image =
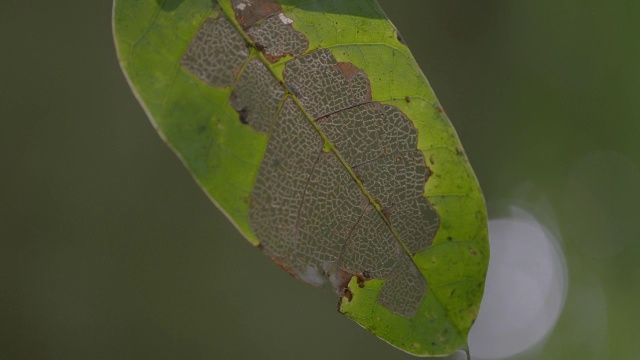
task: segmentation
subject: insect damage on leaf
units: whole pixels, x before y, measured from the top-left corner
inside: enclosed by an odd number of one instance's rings
[[[231,4],[234,10],[237,21],[245,29],[253,25],[259,21],[270,17],[283,11],[281,5],[272,0],[231,0]]]
[[[273,16],[247,29],[247,33],[252,39],[256,47],[263,51],[266,59],[273,63],[276,62],[286,55],[298,56],[307,50],[309,43],[306,37],[294,30],[289,19],[283,16]]]
[[[224,87],[232,85],[242,65],[250,55],[243,38],[236,30],[231,22],[222,15],[215,19],[208,19],[202,26],[183,57],[181,63],[183,67],[211,86]]]
[[[250,125],[255,130],[263,133],[267,133],[274,119],[285,92],[280,83],[275,79],[271,73],[259,59],[254,58],[248,62],[233,91],[230,99],[233,107],[239,114],[244,113],[243,122]]]
[[[159,9],[143,33],[132,31],[127,44],[125,69],[148,106],[161,131],[213,199],[238,226],[242,233],[283,269],[298,279],[316,286],[331,285],[339,297],[338,310],[392,344],[417,355],[446,354],[465,346],[467,333],[478,311],[487,256],[484,202],[455,133],[395,28],[372,0],[337,1],[217,0],[192,0],[161,2],[154,0],[116,0],[128,4],[119,12],[120,19],[129,19],[149,2]],[[115,31],[117,36],[131,29],[123,25]]]
[[[329,49],[321,49],[296,57],[286,63],[283,74],[285,87],[294,88],[302,110],[294,100],[287,98],[278,113],[279,105],[285,97],[285,91],[259,59],[254,58],[244,67],[230,99],[241,120],[260,132],[269,133],[269,143],[253,190],[249,213],[249,222],[265,253],[299,279],[318,286],[331,279],[335,291],[341,295],[351,275],[366,273],[373,279],[389,279],[382,289],[378,301],[392,312],[408,318],[415,314],[427,290],[427,285],[410,256],[430,245],[438,225],[438,216],[422,194],[429,172],[421,152],[417,150],[417,131],[409,119],[396,107],[372,102],[370,81],[364,72],[351,63],[337,61]],[[267,1],[235,1],[236,17],[268,59],[285,54],[299,55],[309,47],[305,37],[274,13],[275,6]],[[185,59],[193,57],[196,61],[182,63],[185,68],[211,85],[220,86],[228,83],[213,79],[212,69],[226,68],[225,78],[234,73],[246,54],[238,50],[250,45],[231,37],[213,39],[211,33],[228,35],[229,21],[220,17],[205,22],[189,47]],[[215,58],[213,68],[202,54],[227,51],[226,59]],[[325,138],[332,144],[336,152],[324,152]],[[349,170],[356,174],[361,186],[353,179]]]
[[[368,78],[364,73],[351,64],[339,64],[331,52],[327,49],[321,49],[292,60],[287,63],[283,74],[286,86],[297,89],[297,97],[306,111],[314,120],[351,107],[370,102],[371,98],[371,90]]]
[[[295,30],[291,25],[293,21],[281,12],[283,7],[271,0],[233,0],[232,3],[237,21],[247,34],[252,40],[256,48],[262,51],[266,59],[272,63],[276,62],[286,55],[297,56],[308,50],[309,42],[303,34]]]

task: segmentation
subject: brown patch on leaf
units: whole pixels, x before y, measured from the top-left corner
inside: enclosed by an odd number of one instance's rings
[[[347,62],[338,62],[334,65],[336,69],[337,69],[349,80],[351,80],[356,76],[359,74],[364,74],[361,69],[357,68],[356,66],[351,63]]]
[[[365,72],[353,64],[349,62],[337,62],[334,67],[339,70],[348,81],[353,81],[357,77],[362,77],[366,82],[367,93],[366,96],[367,99],[371,99],[371,87],[370,83],[369,78]],[[382,108],[380,104],[376,103],[376,107]]]
[[[351,302],[353,298],[353,293],[347,288],[345,288],[343,294],[343,298],[347,299],[348,302]]]
[[[344,289],[348,288],[348,284],[353,276],[354,275],[340,268],[339,264],[336,262],[326,262],[323,266],[324,273],[328,278],[336,294],[340,295],[343,293]]]
[[[281,59],[287,55],[292,55],[287,53],[279,54],[272,54],[263,51],[263,52],[265,59],[271,63],[276,63]]]
[[[355,275],[357,279],[358,286],[361,288],[364,288],[365,286],[365,282],[371,279],[370,274],[365,270],[366,271],[356,273]]]
[[[253,25],[259,21],[267,18],[283,11],[281,5],[272,0],[233,0],[232,4],[238,23],[245,29]]]
[[[348,287],[349,282],[353,275],[345,271],[340,269],[338,274],[336,274],[338,280],[339,279],[340,279],[339,284],[339,289],[347,289]]]
[[[349,289],[345,288],[343,292],[339,298],[338,299],[337,306],[337,310],[339,313],[344,315],[345,313],[341,311],[341,308],[343,300],[345,299],[349,302],[351,302],[353,298],[353,294]]]

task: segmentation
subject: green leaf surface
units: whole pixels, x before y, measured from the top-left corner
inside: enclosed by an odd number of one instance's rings
[[[417,356],[445,355],[467,347],[467,334],[478,313],[489,257],[485,207],[480,188],[453,128],[403,40],[374,0],[278,0],[116,0],[114,7],[114,33],[119,60],[134,91],[161,136],[180,157],[202,188],[250,242],[293,276],[318,287],[328,282],[339,296],[338,310],[392,345]]]

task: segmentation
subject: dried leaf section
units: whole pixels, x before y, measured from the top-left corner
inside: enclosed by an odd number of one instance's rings
[[[249,223],[264,252],[280,266],[297,278],[317,286],[330,282],[337,293],[343,294],[351,277],[359,274],[365,279],[387,279],[377,301],[392,312],[407,318],[414,316],[429,286],[412,260],[412,255],[428,247],[437,232],[439,218],[422,193],[430,172],[421,152],[417,150],[417,131],[409,119],[398,108],[372,101],[370,81],[366,73],[350,63],[338,62],[328,48],[307,51],[308,40],[293,28],[291,20],[278,10],[276,2],[239,0],[233,2],[237,20],[251,41],[230,33],[228,20],[223,14],[204,22],[184,56],[183,67],[213,87],[233,85],[231,103],[242,122],[270,137],[252,194],[249,212]],[[278,60],[286,55],[295,56],[286,62],[283,73],[284,83],[280,83],[264,63]],[[252,47],[264,56],[249,58],[245,49]],[[232,73],[237,79],[229,82]]]

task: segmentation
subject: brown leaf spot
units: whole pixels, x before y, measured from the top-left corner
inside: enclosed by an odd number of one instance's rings
[[[334,290],[338,294],[343,294],[344,289],[348,288],[348,284],[353,276],[353,274],[345,271],[339,267],[337,262],[333,262],[331,263],[325,263],[323,267],[324,267],[324,273],[328,278]]]
[[[351,302],[353,298],[353,293],[347,288],[345,288],[341,295],[338,299],[337,304],[337,311],[341,314],[345,314],[345,313],[341,311],[341,308],[343,300],[345,299],[349,302]]]
[[[353,298],[353,293],[347,288],[345,288],[343,294],[343,298],[347,299],[348,302],[351,302]]]
[[[259,21],[274,15],[282,11],[281,5],[272,0],[233,0],[232,4],[238,23],[245,29],[253,25]]]
[[[364,74],[361,70],[351,63],[349,62],[338,62],[334,65],[336,69],[337,69],[349,80],[351,80],[356,76],[359,74]]]
[[[276,54],[278,55],[268,53],[263,51],[264,57],[271,63],[275,63],[277,62],[285,56],[291,54]]]
[[[358,285],[360,288],[364,288],[365,285],[363,284],[369,279],[364,275],[364,271],[363,273],[358,272],[355,276],[356,276]]]

